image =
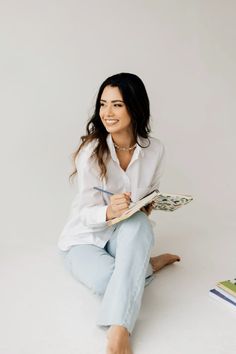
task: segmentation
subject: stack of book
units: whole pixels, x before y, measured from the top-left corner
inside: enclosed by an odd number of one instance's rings
[[[217,283],[216,287],[210,290],[209,293],[211,296],[229,305],[233,308],[236,309],[236,279],[231,280],[221,281]]]

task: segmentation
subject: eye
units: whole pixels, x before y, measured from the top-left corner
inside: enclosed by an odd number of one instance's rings
[[[122,104],[114,104],[115,107],[122,107]]]

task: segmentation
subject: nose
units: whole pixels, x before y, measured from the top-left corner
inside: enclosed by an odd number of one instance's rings
[[[108,105],[106,109],[106,113],[105,111],[106,115],[107,116],[112,116],[113,114],[113,110],[111,105]]]

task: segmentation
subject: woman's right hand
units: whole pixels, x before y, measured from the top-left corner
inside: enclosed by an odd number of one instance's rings
[[[115,194],[110,197],[110,203],[107,208],[106,215],[106,220],[109,220],[120,216],[127,210],[128,210],[131,200],[130,195],[132,194],[129,192],[124,192],[126,193],[119,194]]]

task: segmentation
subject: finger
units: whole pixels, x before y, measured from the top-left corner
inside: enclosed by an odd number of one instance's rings
[[[120,211],[121,210],[127,210],[129,208],[129,204],[125,202],[125,203],[118,204],[112,205],[113,209],[116,210]]]
[[[110,197],[113,199],[127,198],[130,199],[131,193],[132,192],[126,192],[119,194],[115,194]]]
[[[115,194],[110,197],[115,199],[119,198],[124,197],[124,196],[130,198],[131,194],[131,192],[123,192],[125,193]]]
[[[125,199],[121,199],[113,201],[111,203],[112,206],[116,206],[125,205],[128,207],[130,204],[130,202]]]
[[[124,192],[125,195],[129,197],[131,197],[131,192]]]
[[[114,195],[110,200],[112,204],[118,204],[125,203],[125,202],[129,204],[130,204],[130,197],[129,197],[124,194],[120,195],[116,195],[114,199]]]
[[[131,202],[131,198],[130,193],[128,194],[125,193],[125,197],[126,201],[130,204]]]
[[[125,192],[124,194],[126,198],[128,198],[130,201],[131,197],[131,192]]]
[[[145,207],[141,207],[143,208],[139,209],[147,215],[148,214],[146,208]]]
[[[110,197],[110,199],[115,201],[116,200],[124,199],[125,198],[125,194],[123,193],[121,194],[117,194]]]

